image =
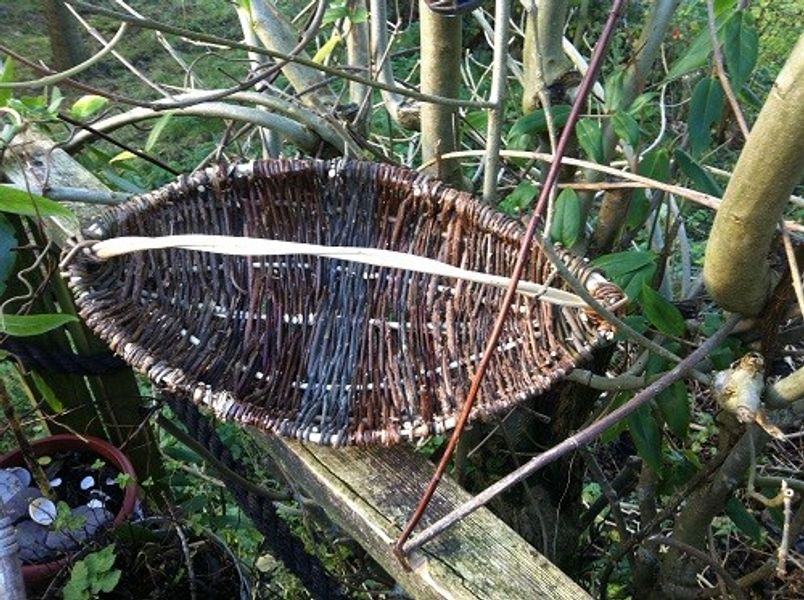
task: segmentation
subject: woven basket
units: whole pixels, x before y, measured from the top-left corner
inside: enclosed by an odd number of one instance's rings
[[[181,249],[149,250],[103,260],[86,244],[66,258],[67,273],[83,318],[117,353],[161,388],[185,395],[212,409],[217,416],[297,438],[334,445],[384,443],[420,438],[452,428],[494,321],[505,289],[489,285],[406,270],[403,264],[382,267],[310,255],[232,256]],[[406,169],[362,161],[261,161],[201,171],[111,210],[84,232],[89,241],[124,236],[156,236],[197,233],[276,239],[331,246],[364,246],[429,257],[464,269],[505,276],[513,269],[524,228],[462,192]],[[518,293],[482,385],[472,418],[486,418],[552,386],[612,332],[586,308],[560,306]],[[568,290],[536,243],[522,279]],[[577,259],[564,254],[575,273],[611,304],[623,295]]]

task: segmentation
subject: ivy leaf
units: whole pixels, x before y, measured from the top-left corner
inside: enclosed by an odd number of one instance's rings
[[[5,216],[0,213],[0,297],[3,294],[6,288],[8,278],[14,268],[18,254],[13,250],[18,244],[14,228]]]
[[[603,163],[603,149],[602,130],[598,121],[593,119],[580,119],[576,125],[576,135],[579,143],[589,159],[594,162]]]
[[[523,135],[536,135],[548,132],[547,121],[544,109],[540,109],[529,113],[521,117],[515,121],[509,132],[511,138]],[[565,125],[571,109],[569,105],[557,105],[551,107],[554,126],[559,129]]]
[[[0,212],[4,212],[33,217],[48,217],[53,216],[67,218],[75,218],[73,214],[70,210],[58,203],[44,197],[5,185],[0,185]]]
[[[721,197],[723,194],[723,190],[710,174],[694,159],[688,154],[680,149],[676,149],[674,153],[674,158],[681,169],[698,189],[703,192],[716,197]]]
[[[574,189],[566,188],[557,196],[554,208],[551,230],[551,238],[555,241],[562,243],[565,247],[570,248],[577,242],[581,227],[581,216],[580,201]]]
[[[516,216],[522,211],[528,209],[534,197],[536,196],[538,189],[534,184],[527,181],[522,181],[499,203],[498,208],[503,212],[512,216]]]
[[[691,417],[691,413],[687,389],[685,383],[681,381],[677,381],[661,393],[656,397],[657,403],[662,414],[671,432],[679,438],[684,440],[688,432]]]
[[[754,24],[752,15],[746,10],[739,10],[727,22],[724,29],[724,38],[723,51],[732,86],[736,95],[748,79],[756,64],[758,53],[758,35]]]
[[[109,101],[108,99],[102,96],[90,94],[91,95],[85,95],[76,100],[70,109],[70,113],[73,118],[81,120],[88,118],[103,108]]]
[[[75,316],[67,314],[57,314],[16,315],[8,314],[0,315],[0,333],[18,337],[34,336],[50,331],[68,323],[75,322],[78,320]]]
[[[734,523],[739,530],[758,544],[762,542],[762,529],[756,518],[748,511],[740,500],[735,497],[731,497],[727,503],[725,509],[725,513]]]
[[[614,130],[618,137],[633,148],[637,146],[639,139],[639,126],[635,118],[629,112],[621,111],[614,114],[612,118],[612,122]]]
[[[658,474],[662,473],[661,431],[652,413],[649,405],[644,405],[627,417],[629,432],[641,458]]]
[[[711,77],[707,77],[700,80],[693,90],[688,117],[688,126],[691,148],[693,156],[700,155],[709,145],[711,141],[711,127],[722,119],[725,97],[719,79]]]

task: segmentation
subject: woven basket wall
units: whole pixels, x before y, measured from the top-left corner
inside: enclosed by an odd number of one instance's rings
[[[127,361],[162,388],[184,394],[222,418],[313,441],[335,445],[397,442],[401,439],[418,439],[453,427],[505,291],[486,285],[332,259],[306,256],[244,257],[170,249],[151,250],[100,261],[91,251],[77,252],[67,265],[69,281],[85,321]],[[336,246],[369,246],[425,256],[467,269],[501,275],[512,272],[523,231],[521,225],[461,192],[408,170],[363,161],[262,161],[201,171],[114,209],[85,231],[85,237],[99,240],[118,236],[198,233],[267,238]],[[610,331],[583,309],[562,307],[517,295],[473,412],[473,419],[497,414],[530,395],[544,391],[571,370]],[[522,279],[568,289],[536,244]],[[581,278],[589,275],[582,262],[566,255]]]

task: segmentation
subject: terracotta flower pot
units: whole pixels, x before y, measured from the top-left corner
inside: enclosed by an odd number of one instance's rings
[[[87,436],[80,438],[71,434],[57,434],[31,443],[34,454],[38,457],[59,452],[81,451],[98,455],[119,471],[130,476],[130,483],[126,486],[120,508],[113,521],[112,527],[117,527],[129,519],[134,509],[137,499],[137,488],[134,468],[125,454],[107,441],[98,438]],[[52,579],[54,575],[70,562],[70,556],[64,558],[43,563],[23,565],[23,576],[26,586],[30,589],[39,587]],[[23,455],[18,449],[0,457],[0,468],[24,466]]]

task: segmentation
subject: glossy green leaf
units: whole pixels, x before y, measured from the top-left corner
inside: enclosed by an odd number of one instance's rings
[[[544,109],[540,109],[529,113],[521,117],[515,121],[509,132],[509,137],[512,138],[523,135],[536,135],[544,133],[548,131],[546,115]],[[551,108],[554,126],[558,129],[565,125],[571,109],[571,107],[566,105],[556,105]]]
[[[576,135],[579,143],[589,159],[594,162],[603,163],[603,150],[602,129],[599,122],[593,119],[580,119],[576,125]]]
[[[638,174],[660,181],[669,181],[670,173],[670,160],[668,151],[664,148],[656,148],[643,156],[638,167]],[[626,219],[626,225],[629,230],[634,231],[644,223],[650,213],[651,205],[645,190],[634,190]]]
[[[646,282],[643,285],[640,296],[640,300],[645,315],[654,327],[663,333],[674,336],[682,336],[686,329],[684,320],[679,310],[660,294],[649,286]]]
[[[613,129],[619,138],[634,148],[637,146],[639,139],[639,126],[635,118],[629,112],[621,111],[614,114],[612,118]]]
[[[71,116],[76,119],[85,119],[91,116],[108,104],[109,100],[102,96],[90,94],[91,95],[85,95],[76,100],[70,110]]]
[[[57,328],[65,324],[78,321],[75,316],[66,314],[49,314],[19,315],[5,314],[0,316],[0,333],[18,337],[32,336],[42,334]]]
[[[70,210],[58,203],[38,195],[34,194],[5,185],[0,185],[0,212],[3,212],[35,217],[39,216],[44,217],[54,216],[68,218],[74,218],[73,214]]]
[[[14,268],[18,254],[13,250],[18,244],[13,226],[4,215],[0,212],[0,297],[6,289],[8,279]]]
[[[727,503],[725,509],[725,513],[734,523],[741,532],[750,538],[756,543],[761,543],[762,539],[762,528],[757,520],[746,508],[738,498],[732,496]]]
[[[55,413],[61,413],[64,409],[63,404],[47,382],[35,371],[31,371],[30,373],[35,386],[50,409]]]
[[[737,94],[748,79],[756,64],[758,53],[758,34],[751,15],[748,11],[742,10],[737,12],[727,22],[724,29],[723,52],[732,87]]]
[[[488,120],[488,111],[482,110],[468,112],[464,117],[464,121],[472,128],[476,130],[484,133],[487,128]]]
[[[678,381],[662,392],[656,397],[657,403],[664,418],[671,432],[679,438],[684,440],[688,432],[691,416],[691,411],[686,384],[682,381]]]
[[[722,119],[725,102],[725,97],[719,79],[712,77],[707,77],[700,80],[694,89],[691,98],[688,119],[688,128],[692,155],[697,156],[707,149],[712,139],[711,128]]]
[[[4,83],[13,81],[15,76],[15,63],[11,57],[7,57],[3,62],[2,72],[0,74],[0,82]],[[0,107],[5,106],[12,95],[12,88],[4,88],[0,90]]]
[[[688,154],[680,149],[676,149],[674,153],[674,158],[684,174],[691,180],[695,188],[705,193],[718,197],[722,197],[723,191],[719,184],[715,180],[699,163]]]
[[[661,432],[649,405],[644,405],[627,417],[628,429],[640,456],[658,475],[662,470]]]
[[[569,248],[573,247],[578,240],[581,228],[581,214],[580,201],[576,193],[573,189],[568,188],[561,191],[555,202],[551,230],[551,238]]]
[[[516,188],[503,199],[498,206],[501,211],[512,216],[516,216],[529,208],[533,200],[538,192],[538,188],[532,183],[527,181],[523,181],[518,184]]]
[[[144,152],[148,152],[154,147],[164,130],[171,120],[172,116],[172,113],[167,113],[158,119],[151,130],[146,141],[144,148]]]

